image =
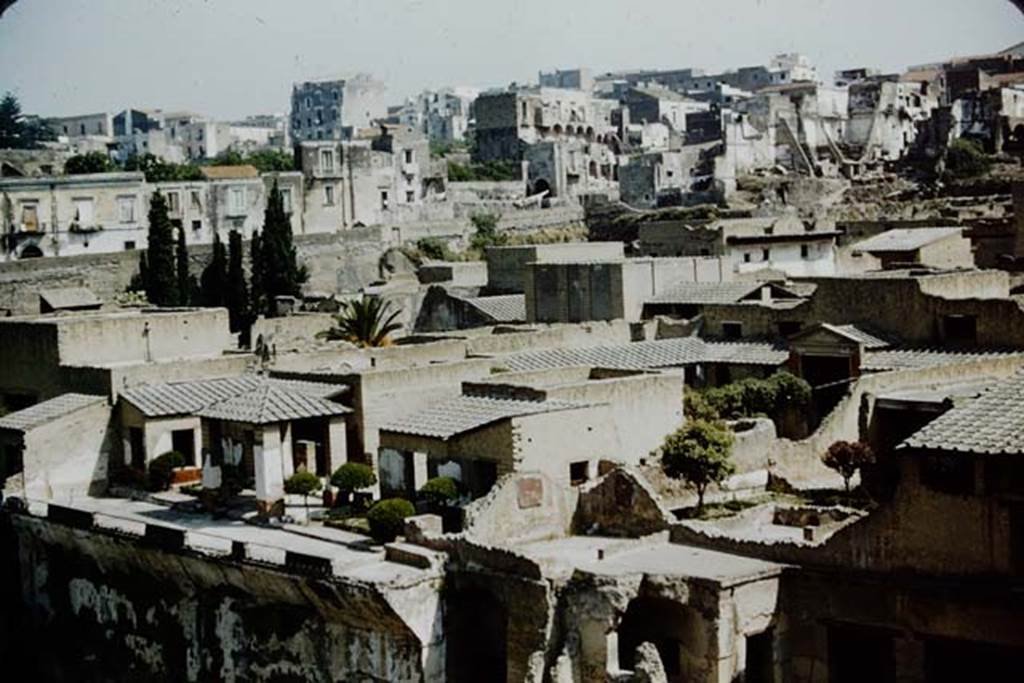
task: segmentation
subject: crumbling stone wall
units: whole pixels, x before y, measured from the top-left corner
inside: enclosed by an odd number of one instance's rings
[[[382,594],[371,584],[348,584],[293,575],[278,569],[236,564],[228,560],[144,547],[139,540],[79,530],[20,515],[13,517],[25,579],[20,597],[28,609],[33,639],[47,647],[30,649],[40,656],[29,663],[41,670],[44,680],[169,681],[221,680],[225,681],[336,680],[397,681],[437,680],[444,663],[440,651],[424,657],[424,646],[390,604],[400,596]],[[405,598],[412,603],[423,602],[414,589]]]

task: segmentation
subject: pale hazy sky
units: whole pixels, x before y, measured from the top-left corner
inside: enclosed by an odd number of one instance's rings
[[[286,110],[292,81],[340,73],[371,72],[386,82],[394,103],[421,89],[449,85],[499,86],[536,79],[537,70],[585,65],[598,72],[626,68],[720,68],[765,63],[772,54],[793,50],[806,53],[825,75],[843,67],[874,66],[890,70],[953,56],[994,51],[1024,39],[1024,15],[1004,0],[472,0],[20,0],[0,18],[0,91],[14,90],[27,113],[66,115],[136,107],[192,110],[222,118]]]

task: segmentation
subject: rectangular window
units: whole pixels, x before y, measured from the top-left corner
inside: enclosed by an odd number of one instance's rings
[[[589,461],[578,461],[569,464],[570,481],[573,486],[581,485],[587,481],[589,477]]]
[[[245,213],[245,187],[230,187],[228,197],[228,208],[230,215],[240,215]]]
[[[738,322],[722,322],[722,331],[725,339],[734,340],[742,339],[742,323]]]
[[[134,241],[125,241],[124,244],[124,249],[127,250],[134,250],[136,247],[136,242]]]
[[[765,261],[769,261],[771,257],[771,253],[770,249],[765,248],[767,249],[762,249],[762,260]]]
[[[321,150],[320,155],[320,161],[321,171],[324,173],[334,173],[334,155],[333,150]]]
[[[202,221],[200,220],[192,220],[191,226],[193,231],[197,231],[201,230],[202,226]]]
[[[380,194],[381,202],[381,209],[386,211],[389,207],[389,196],[387,191],[382,190]]]
[[[135,196],[122,196],[117,198],[118,208],[118,218],[121,223],[132,223],[135,219],[134,211],[135,205]]]
[[[409,190],[410,191],[406,191],[406,202],[409,203],[413,203],[415,200],[415,191]]]
[[[414,150],[406,149],[404,152],[404,160],[405,164],[412,164],[414,160]]]
[[[324,204],[329,206],[334,205],[335,201],[334,196],[334,185],[324,185]]]
[[[809,246],[807,245],[801,245],[801,258],[806,259],[808,258],[810,253]]]
[[[81,226],[93,226],[95,222],[94,217],[94,202],[93,198],[74,198],[73,203],[75,208],[74,215],[74,221]]]
[[[21,232],[39,232],[38,211],[38,204],[34,202],[30,203],[23,203],[21,207]]]
[[[167,200],[168,212],[172,214],[179,214],[181,209],[180,204],[180,196],[178,192],[167,192]]]
[[[291,214],[293,209],[292,208],[292,193],[290,188],[286,188],[280,190],[282,201],[283,208],[286,214]]]
[[[192,190],[190,193],[190,204],[192,209],[198,211],[202,211],[202,201],[201,192],[198,190]]]
[[[743,259],[745,263],[749,263],[751,260],[751,255],[749,252],[743,254]]]

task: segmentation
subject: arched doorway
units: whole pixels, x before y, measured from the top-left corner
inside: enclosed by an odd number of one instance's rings
[[[20,259],[37,258],[43,257],[44,255],[41,249],[37,245],[31,244],[24,247],[21,251],[19,257]]]
[[[534,184],[533,194],[539,194],[547,191],[550,197],[550,193],[551,195],[550,185],[546,179],[541,178],[537,180]]]
[[[460,589],[456,588],[447,594],[445,600],[444,629],[446,640],[446,679],[451,683],[475,683],[483,681],[494,681],[500,683],[507,679],[507,641],[508,619],[504,605],[490,592],[479,588]]]
[[[696,673],[694,664],[703,659],[705,646],[704,628],[701,618],[693,609],[675,601],[662,598],[637,598],[630,602],[617,630],[619,670],[634,670],[636,648],[644,642],[652,643],[658,651],[670,683],[688,680],[699,680],[691,675]]]

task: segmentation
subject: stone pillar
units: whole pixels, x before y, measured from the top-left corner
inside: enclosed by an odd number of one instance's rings
[[[278,424],[264,425],[262,432],[262,447],[254,452],[255,482],[257,503],[261,514],[273,516],[275,509],[283,509],[282,505],[284,496],[281,438]]]
[[[427,452],[412,452],[413,464],[413,479],[410,483],[412,487],[413,491],[417,491],[425,484],[429,477],[427,464],[428,456]]]
[[[328,477],[340,466],[348,462],[347,449],[347,436],[346,419],[343,415],[330,418],[328,429],[328,442],[326,446],[325,460]]]

